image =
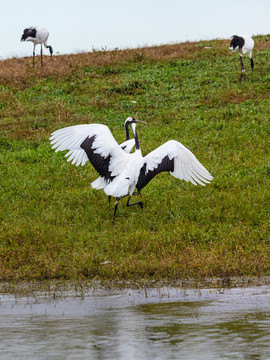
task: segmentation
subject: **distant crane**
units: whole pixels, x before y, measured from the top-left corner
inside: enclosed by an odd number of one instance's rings
[[[91,183],[91,186],[96,189],[103,189],[110,199],[111,195],[116,198],[113,219],[115,218],[119,200],[128,196],[126,206],[139,205],[143,207],[142,201],[130,203],[131,196],[140,194],[140,192],[148,183],[153,178],[159,173],[164,172],[169,172],[175,177],[196,184],[204,185],[210,182],[213,178],[207,170],[187,148],[179,142],[172,140],[165,143],[144,157],[142,155],[136,129],[136,124],[140,122],[133,117],[128,117],[125,122],[127,137],[129,137],[129,126],[131,126],[134,135],[135,143],[135,152],[130,154],[125,152],[118,144],[107,126],[99,124],[87,124],[72,126],[60,129],[53,132],[50,138],[52,147],[56,152],[59,151],[69,150],[65,156],[68,157],[68,161],[72,160],[72,164],[83,165],[89,160],[101,177]],[[138,192],[133,192],[137,188]]]
[[[236,52],[240,53],[241,73],[240,80],[244,78],[245,78],[245,71],[243,61],[243,55],[245,54],[249,55],[252,71],[254,67],[254,62],[252,56],[252,52],[254,45],[254,40],[250,37],[246,35],[240,35],[242,36],[234,35],[233,34],[229,49],[235,52]]]
[[[33,42],[34,45],[33,50],[33,69],[35,66],[35,48],[37,44],[41,44],[41,64],[43,67],[43,63],[42,52],[43,54],[42,44],[44,44],[45,48],[49,48],[50,53],[51,57],[53,53],[53,50],[51,46],[47,44],[47,40],[49,35],[49,31],[46,29],[42,27],[37,26],[35,27],[26,28],[23,33],[21,39],[21,41],[29,41]]]

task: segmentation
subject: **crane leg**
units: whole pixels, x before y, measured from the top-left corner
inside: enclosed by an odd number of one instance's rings
[[[241,53],[240,57],[241,69],[241,73],[240,80],[245,79],[245,71],[243,61],[243,56]]]
[[[41,46],[41,65],[43,68],[43,55],[42,57],[43,52],[42,43]]]
[[[33,69],[35,66],[35,46],[34,44],[33,53]]]
[[[138,190],[137,192],[133,192],[132,196],[133,195],[141,195],[141,194]]]
[[[127,207],[132,206],[137,204],[140,205],[141,208],[143,208],[143,204],[142,201],[139,201],[134,203],[130,203],[131,195],[128,197],[128,200],[126,204],[126,206],[129,206]]]
[[[118,207],[118,203],[120,199],[121,198],[116,198],[115,208],[114,209],[113,220],[112,220],[114,223],[116,212]]]
[[[121,197],[116,197],[116,201],[114,211],[113,217],[113,221],[114,221],[116,213],[118,206],[119,200],[128,196],[129,195],[125,195]],[[110,204],[111,197],[110,195],[109,198],[109,202]]]
[[[250,60],[252,71],[253,71],[254,66],[254,62],[252,57],[251,56]]]
[[[130,206],[135,205],[137,204],[141,206],[141,208],[143,208],[143,204],[142,201],[137,202],[133,203],[130,204],[130,200],[132,195],[140,195],[140,194],[139,190],[138,192],[133,192],[133,194],[131,195],[126,195],[119,197],[116,198],[116,202],[115,204],[113,217],[113,221],[114,223],[116,213],[117,211],[119,200],[120,200],[128,196],[128,200],[126,206]],[[109,201],[109,205],[110,204],[111,198],[111,196],[108,197]]]

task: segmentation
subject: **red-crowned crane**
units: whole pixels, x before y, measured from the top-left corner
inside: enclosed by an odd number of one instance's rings
[[[115,216],[119,200],[128,196],[127,206],[137,205],[144,206],[141,201],[130,203],[131,195],[136,195],[147,185],[150,180],[159,173],[164,172],[170,172],[174,177],[196,184],[204,185],[214,179],[201,163],[197,159],[192,152],[179,142],[172,140],[168,141],[147,155],[143,157],[141,151],[135,125],[141,121],[129,116],[125,122],[127,137],[129,137],[129,125],[131,125],[135,141],[135,152],[130,154],[124,151],[118,144],[107,126],[99,124],[85,124],[67,127],[54,131],[50,138],[52,147],[56,152],[59,151],[69,150],[65,156],[68,157],[68,161],[72,160],[72,164],[83,165],[89,160],[101,177],[91,183],[92,187],[96,189],[103,189],[106,194],[110,197],[112,196],[116,198],[113,220]],[[138,193],[133,193],[137,187]]]
[[[233,35],[232,38],[229,49],[235,52],[236,52],[240,53],[241,73],[240,79],[244,78],[245,71],[243,61],[243,55],[245,54],[249,55],[252,71],[254,67],[254,62],[252,56],[252,52],[254,45],[254,40],[250,37],[246,35],[242,35],[238,36],[239,35]]]
[[[53,50],[51,46],[47,44],[47,40],[49,35],[49,31],[46,29],[42,27],[37,26],[35,27],[26,28],[23,33],[21,37],[21,41],[29,41],[33,42],[34,45],[33,50],[33,69],[35,65],[35,48],[37,44],[41,44],[41,64],[43,67],[43,61],[42,54],[43,50],[42,48],[42,44],[44,44],[45,48],[49,48],[50,53],[51,57],[53,53]]]

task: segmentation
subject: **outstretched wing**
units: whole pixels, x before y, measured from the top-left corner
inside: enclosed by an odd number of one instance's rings
[[[130,153],[135,145],[135,139],[133,138],[128,140],[127,140],[119,145],[126,153]]]
[[[150,180],[160,172],[170,172],[175,177],[186,181],[191,182],[195,185],[199,184],[204,186],[205,184],[210,182],[213,178],[210,174],[194,155],[193,153],[180,143],[174,140],[170,140],[153,151],[144,157],[144,163],[140,170],[140,172],[137,183],[137,189],[140,191],[143,187],[147,185]]]
[[[114,138],[109,129],[106,125],[96,124],[84,124],[82,125],[72,126],[57,130],[53,132],[50,138],[52,147],[56,152],[59,151],[69,150],[65,156],[68,157],[68,161],[72,161],[72,164],[83,165],[89,160],[98,173],[107,180],[112,180],[113,176],[110,167],[111,162],[114,158],[121,157],[125,154]]]

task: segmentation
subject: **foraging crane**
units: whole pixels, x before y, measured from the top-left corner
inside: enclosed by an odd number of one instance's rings
[[[33,50],[33,69],[35,65],[35,48],[37,44],[41,44],[41,64],[43,67],[43,60],[42,55],[43,51],[42,46],[43,43],[46,48],[49,48],[50,53],[51,57],[53,53],[53,50],[51,46],[47,44],[47,40],[49,35],[49,31],[47,29],[38,26],[34,27],[26,28],[23,33],[21,39],[21,41],[29,41],[33,42],[34,45]]]
[[[249,55],[252,71],[254,67],[254,62],[252,56],[252,52],[254,45],[254,40],[250,37],[246,35],[236,36],[238,35],[233,35],[232,38],[229,49],[233,51],[233,52],[237,52],[240,53],[241,73],[240,80],[245,77],[245,75],[244,77],[245,71],[243,61],[243,55],[245,54]]]
[[[131,196],[139,194],[142,189],[147,185],[149,181],[159,173],[164,172],[170,172],[174,177],[196,184],[204,185],[214,179],[201,163],[197,159],[192,152],[179,142],[172,140],[165,143],[144,157],[142,155],[136,130],[136,124],[141,122],[132,117],[128,117],[125,122],[125,126],[127,137],[129,137],[129,126],[131,126],[134,135],[135,143],[135,152],[130,154],[125,152],[118,144],[107,126],[99,124],[87,124],[72,126],[60,129],[53,132],[50,138],[52,147],[56,152],[60,151],[69,150],[65,156],[68,157],[68,161],[72,160],[72,164],[83,165],[89,160],[95,169],[100,175],[98,179],[92,182],[91,186],[96,189],[103,189],[105,193],[110,197],[112,196],[116,198],[113,219],[114,219],[118,205],[118,201],[128,195],[128,200],[125,206],[139,205],[143,208],[143,203],[140,201],[134,203],[130,203]],[[138,193],[133,193],[137,187]]]

